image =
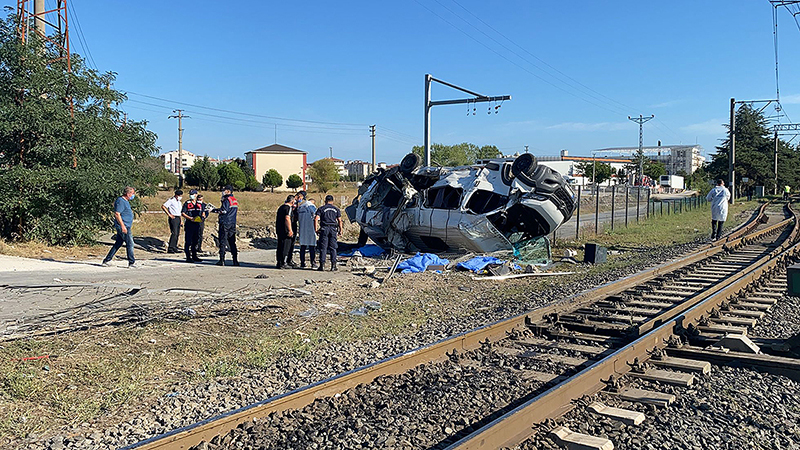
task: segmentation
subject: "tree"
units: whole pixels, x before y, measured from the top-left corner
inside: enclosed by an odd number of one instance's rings
[[[339,172],[334,162],[329,158],[325,158],[312,163],[309,169],[309,174],[312,180],[312,185],[320,192],[325,193],[333,187],[339,178]]]
[[[283,178],[279,172],[275,169],[269,169],[263,176],[262,183],[265,187],[269,187],[273,193],[275,187],[280,187],[283,183]]]
[[[217,168],[219,175],[219,186],[231,185],[238,190],[242,190],[246,185],[246,181],[247,179],[245,174],[235,162],[224,164],[220,164]]]
[[[233,162],[237,164],[242,171],[246,176],[251,176],[255,177],[255,174],[252,168],[247,162],[244,158],[238,158],[238,157],[233,159]]]
[[[157,153],[155,134],[147,130],[145,122],[129,121],[123,124],[121,111],[115,107],[126,99],[124,94],[108,87],[114,83],[115,75],[110,72],[102,74],[87,67],[80,55],[71,54],[71,71],[67,71],[66,61],[59,58],[58,51],[32,33],[26,45],[22,45],[16,33],[14,17],[0,21],[0,163],[0,235],[6,239],[41,240],[50,244],[69,245],[91,243],[98,230],[110,228],[113,202],[126,185],[136,187],[140,195],[154,194],[161,166],[152,164],[151,158]],[[134,200],[132,207],[139,208],[138,200]]]
[[[185,171],[185,178],[188,185],[197,186],[205,190],[216,188],[219,185],[220,177],[218,170],[209,160],[208,155],[200,159],[196,159],[193,165]]]
[[[296,192],[298,188],[302,186],[303,185],[303,181],[301,177],[296,174],[292,174],[287,178],[286,183],[287,187],[294,190]]]
[[[244,189],[250,191],[258,191],[262,189],[262,187],[254,175],[248,175],[247,178]]]
[[[643,171],[645,175],[656,181],[660,180],[661,175],[666,175],[666,170],[664,164],[660,162],[647,159],[643,166]]]
[[[594,182],[599,185],[612,177],[612,168],[610,164],[599,162],[586,161],[576,164],[576,167],[585,177],[591,181],[594,173]]]
[[[768,192],[775,187],[774,176],[774,153],[775,147],[774,136],[768,128],[768,123],[763,114],[745,103],[735,113],[736,135],[736,179],[740,180],[744,177],[749,178],[754,185],[764,186]],[[779,139],[778,147],[779,157],[778,186],[786,185],[797,186],[800,181],[800,158],[797,148]],[[707,168],[710,178],[728,180],[728,157],[730,137],[728,136],[720,145]],[[725,125],[729,130],[730,135],[729,125]]]
[[[431,162],[435,165],[451,167],[469,165],[474,164],[476,160],[493,158],[502,155],[495,145],[485,145],[481,147],[471,143],[464,143],[453,145],[447,145],[434,143],[431,147]],[[421,146],[414,146],[411,151],[424,159],[424,148]]]
[[[492,145],[484,145],[476,152],[475,159],[487,159],[496,158],[502,156],[502,154],[496,146]]]

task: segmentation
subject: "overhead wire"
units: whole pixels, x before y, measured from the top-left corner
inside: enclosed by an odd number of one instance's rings
[[[76,26],[77,35],[83,49],[87,55],[88,59],[85,58],[90,65],[96,72],[98,68],[91,52],[84,34],[74,5],[72,5],[73,1],[72,0],[66,2],[68,8],[70,12],[72,21],[74,21],[77,27]]]
[[[571,84],[548,72],[498,41],[473,24],[442,4],[439,0],[434,0],[446,10],[503,48],[527,63],[540,70],[583,95],[579,95],[552,82],[535,73],[483,42],[477,39],[418,0],[414,1],[431,13],[472,40],[531,75],[555,88],[584,102],[617,115],[628,116],[627,112],[619,108],[635,109],[600,93],[558,70],[521,46],[472,13],[456,1],[451,0],[490,29],[558,73],[575,83]],[[659,120],[670,133],[682,140],[678,134]],[[655,124],[651,125],[664,132],[663,128]],[[583,87],[584,91],[576,87],[575,84]],[[606,98],[608,101],[601,100],[598,96]],[[592,92],[598,95],[592,95],[585,90]],[[589,96],[592,100],[588,99],[584,96]],[[594,100],[603,104],[598,104]]]

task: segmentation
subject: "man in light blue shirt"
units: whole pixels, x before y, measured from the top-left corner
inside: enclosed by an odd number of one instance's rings
[[[114,226],[116,233],[116,238],[115,242],[102,262],[102,266],[109,266],[110,262],[123,243],[126,245],[127,257],[130,268],[136,267],[133,249],[134,244],[131,230],[133,218],[133,212],[129,202],[135,197],[135,189],[129,186],[125,188],[122,196],[117,198],[114,204]]]

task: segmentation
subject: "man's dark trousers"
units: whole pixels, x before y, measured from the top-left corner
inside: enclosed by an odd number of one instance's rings
[[[235,262],[238,261],[238,252],[236,246],[236,232],[235,227],[226,227],[220,223],[219,230],[220,260],[224,260],[225,254],[227,250],[230,250],[232,257]]]
[[[173,218],[169,218],[168,222],[170,229],[170,237],[168,245],[168,252],[173,253],[177,252],[178,250],[177,246],[180,232],[181,220],[181,216],[176,216]]]
[[[318,246],[320,253],[320,266],[324,265],[326,258],[326,254],[330,253],[331,259],[331,263],[335,265],[337,258],[337,251],[338,245],[337,240],[338,230],[338,226],[325,226],[320,227],[319,242]]]
[[[128,233],[122,233],[121,228],[115,227],[116,231],[115,242],[103,262],[107,262],[111,261],[116,253],[123,244],[126,244],[127,257],[129,264],[134,264],[135,261],[133,248],[134,244],[131,229],[127,228]]]
[[[202,253],[202,243],[205,225],[205,221],[204,221],[200,223],[199,223],[197,240],[196,249],[197,253]]]
[[[197,252],[197,241],[199,233],[200,225],[201,224],[187,220],[186,223],[184,232],[185,236],[184,249],[187,260],[198,259]]]
[[[712,233],[711,235],[712,239],[717,239],[721,238],[724,221],[718,221],[712,220]]]
[[[293,238],[291,238],[286,235],[278,235],[277,241],[276,256],[276,266],[280,268],[287,264],[291,259],[291,252],[292,250],[291,245],[293,241]]]

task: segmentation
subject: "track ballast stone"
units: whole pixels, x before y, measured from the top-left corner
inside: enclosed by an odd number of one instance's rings
[[[76,425],[62,430],[59,434],[43,440],[32,439],[19,447],[33,450],[88,449],[118,448],[269,398],[380,360],[508,317],[541,307],[552,302],[621,278],[688,253],[706,240],[699,240],[685,244],[649,249],[645,252],[629,252],[617,260],[629,260],[639,263],[601,273],[575,277],[541,292],[533,292],[524,300],[510,299],[493,308],[485,309],[470,308],[469,312],[463,315],[421,324],[417,332],[410,335],[390,335],[370,342],[333,343],[315,350],[302,359],[293,356],[279,359],[269,371],[244,371],[236,377],[222,378],[198,384],[183,383],[174,386],[171,392],[143,411],[132,411],[127,419],[122,417],[118,425],[103,429],[93,428],[91,424]]]

